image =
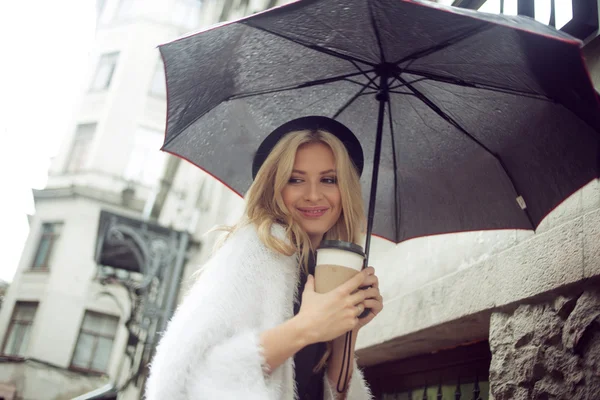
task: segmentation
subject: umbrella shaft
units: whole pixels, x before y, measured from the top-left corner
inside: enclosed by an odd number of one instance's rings
[[[376,140],[373,161],[373,166],[370,193],[369,202],[365,250],[366,255],[365,260],[365,267],[367,267],[369,258],[371,235],[374,219],[378,176],[379,170],[384,119],[385,115],[385,105],[389,98],[389,90],[388,77],[385,73],[380,76],[380,87],[376,97],[379,102],[379,108],[377,124]]]

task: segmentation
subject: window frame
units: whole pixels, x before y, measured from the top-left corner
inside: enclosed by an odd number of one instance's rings
[[[200,11],[202,7],[202,1],[196,0],[176,0],[172,6],[171,21],[175,26],[183,28],[187,31],[190,30],[197,29],[201,21],[201,15]],[[249,0],[243,0],[243,2],[249,3]]]
[[[558,15],[557,12],[560,9],[555,2],[549,2],[549,19],[547,23],[541,15],[536,18],[536,7],[535,0],[516,0],[514,12],[506,13],[505,6],[506,0],[499,0],[499,4],[500,12],[484,10],[482,11],[502,15],[518,15],[527,16],[534,19],[543,24],[556,28]],[[565,21],[562,17],[558,18],[562,23],[558,29],[566,32],[583,40],[582,35],[575,34],[578,32],[572,32],[574,25],[581,25],[576,20],[580,14],[579,9],[584,10],[584,13],[593,13],[593,5],[595,0],[582,0],[580,1],[571,1],[571,11],[570,19]],[[463,8],[478,10],[482,9],[488,0],[461,0],[453,2],[453,5]]]
[[[75,132],[71,141],[70,150],[66,164],[64,169],[65,173],[75,174],[84,170],[86,163],[89,159],[90,148],[91,148],[96,134],[98,123],[96,122],[88,122],[84,123],[78,123],[76,126]],[[83,160],[76,164],[74,162],[75,149],[84,149],[83,156]],[[93,130],[91,132],[87,130],[83,130],[80,128],[93,126]],[[81,146],[87,146],[87,150],[86,148]],[[81,158],[78,153],[79,158]]]
[[[96,20],[97,22],[101,20],[106,7],[107,0],[97,0],[96,3]]]
[[[113,315],[86,309],[80,325],[79,332],[73,350],[69,364],[69,369],[75,371],[98,375],[103,375],[108,374],[108,370],[110,366],[110,360],[112,357],[120,323],[120,317]],[[104,318],[113,319],[116,321],[115,330],[112,335],[105,334],[84,329],[85,319],[87,315],[95,315]],[[91,354],[90,359],[86,361],[88,368],[77,365],[73,363],[82,333],[93,336],[94,337],[94,341]],[[91,366],[95,358],[98,345],[98,338],[105,338],[112,339],[111,347],[107,365],[105,371],[93,369]]]
[[[131,18],[134,8],[134,4],[133,0],[119,0],[117,6],[115,14],[116,19],[122,20],[123,19]]]
[[[115,75],[115,72],[117,68],[117,64],[120,56],[120,51],[111,51],[113,52],[102,53],[98,59],[95,71],[89,86],[89,92],[103,92],[109,90]],[[106,62],[105,60],[112,61],[112,64],[107,64],[111,68],[107,78],[103,85],[99,86],[96,85],[100,73],[102,69]]]
[[[19,301],[19,300],[14,303],[12,312],[8,327],[6,331],[2,342],[2,346],[0,350],[0,354],[4,356],[20,358],[24,358],[24,354],[10,354],[6,352],[6,346],[7,346],[16,321],[15,318],[19,307],[25,305],[31,305],[36,306],[31,321],[17,321],[20,322],[26,322],[26,324],[21,323],[18,325],[25,325],[29,327],[29,334],[27,338],[27,342],[25,344],[25,348],[23,352],[26,352],[29,342],[35,321],[35,320],[39,306],[39,301]],[[21,335],[21,341],[19,347],[23,346],[23,335]]]
[[[123,178],[127,181],[151,188],[159,186],[164,178],[168,160],[168,154],[159,150],[164,139],[164,134],[162,130],[156,129],[143,125],[138,125],[134,132],[133,146],[129,154],[127,163],[123,172]],[[150,166],[159,168],[161,172],[149,174]],[[155,145],[150,145],[151,141],[156,141]]]
[[[156,63],[155,68],[152,75],[149,87],[148,93],[151,97],[159,99],[166,99],[167,95],[166,81],[166,77],[163,60],[159,58]],[[162,92],[156,91],[156,81],[158,76],[161,76],[162,80],[161,88]]]
[[[46,272],[50,270],[50,261],[52,254],[64,228],[64,223],[61,221],[53,221],[51,222],[43,222],[40,227],[40,231],[34,256],[29,269],[30,271],[41,272]],[[49,237],[50,243],[47,248],[43,263],[38,265],[37,261],[41,251],[43,241]],[[52,226],[53,230],[50,232],[44,232],[44,226]],[[59,226],[58,232],[57,233],[55,227]]]

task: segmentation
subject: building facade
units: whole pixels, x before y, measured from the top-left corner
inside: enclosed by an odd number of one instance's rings
[[[270,3],[263,1],[202,2],[195,0],[105,0],[97,2],[97,30],[92,55],[92,75],[73,120],[72,130],[52,163],[46,188],[34,193],[36,212],[31,220],[30,231],[17,272],[3,299],[0,315],[0,397],[6,399],[70,399],[98,389],[109,394],[122,388],[119,398],[139,398],[144,379],[134,375],[140,357],[137,345],[131,353],[132,340],[138,340],[127,327],[134,308],[130,290],[114,282],[142,282],[140,274],[99,266],[95,261],[100,216],[103,211],[189,235],[183,282],[210,252],[214,238],[201,236],[213,225],[232,222],[241,211],[242,200],[194,167],[160,151],[164,134],[166,105],[164,71],[157,46],[184,34],[218,22],[264,9]]]
[[[94,72],[73,122],[73,130],[53,163],[47,187],[35,193],[36,211],[17,274],[6,292],[0,312],[0,397],[7,399],[51,399],[92,398],[107,398],[138,399],[144,382],[144,341],[149,339],[128,328],[137,305],[122,281],[140,285],[145,274],[98,265],[98,240],[103,212],[138,221],[138,233],[158,228],[188,236],[180,285],[174,295],[179,299],[193,279],[193,273],[209,257],[216,236],[204,234],[215,225],[234,223],[242,213],[243,201],[199,169],[159,151],[164,131],[166,105],[163,69],[156,45],[210,24],[247,15],[281,3],[261,0],[229,0],[202,3],[192,0],[107,0],[98,2],[98,28],[93,52]],[[416,239],[396,246],[375,238],[371,258],[379,276],[386,310],[358,335],[358,357],[378,399],[457,398],[585,398],[594,386],[593,368],[598,369],[598,294],[595,290],[600,274],[600,186],[594,181],[555,210],[535,233],[522,231],[476,232]],[[600,40],[590,36],[584,51],[595,84],[600,88]],[[462,6],[482,7],[483,1]]]

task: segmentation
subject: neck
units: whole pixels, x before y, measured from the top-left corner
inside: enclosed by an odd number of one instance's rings
[[[323,235],[309,235],[309,238],[311,242],[312,248],[316,250],[319,246],[323,238]]]

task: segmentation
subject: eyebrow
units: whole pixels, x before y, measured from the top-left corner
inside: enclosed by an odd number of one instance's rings
[[[330,169],[325,171],[320,172],[320,175],[323,175],[331,173],[335,173],[336,172],[334,169]],[[301,170],[300,170],[295,169],[291,172],[294,173],[302,175],[306,175],[306,172]]]

